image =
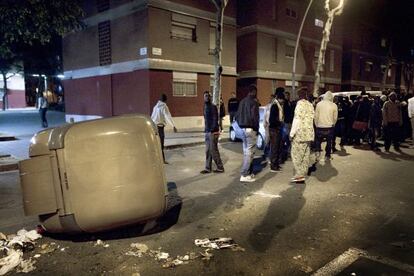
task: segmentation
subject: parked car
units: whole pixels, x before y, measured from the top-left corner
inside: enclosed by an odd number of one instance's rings
[[[256,147],[261,150],[263,150],[264,149],[266,136],[265,129],[263,123],[264,123],[264,119],[265,107],[261,106],[259,109],[260,122],[259,123],[259,131],[257,137]],[[238,125],[236,121],[234,121],[230,127],[229,136],[230,140],[234,142],[240,140],[242,140],[243,135],[243,131],[241,129]]]

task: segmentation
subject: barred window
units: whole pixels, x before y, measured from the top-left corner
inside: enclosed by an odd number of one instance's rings
[[[285,46],[285,57],[288,58],[292,58],[292,59],[294,58],[294,54],[295,46],[296,42],[292,40],[287,40]]]
[[[110,64],[112,63],[111,56],[111,34],[110,21],[103,21],[105,22],[101,22],[98,24],[99,54],[99,62],[101,66]]]
[[[182,97],[196,97],[197,95],[197,74],[195,73],[173,72],[173,96]]]

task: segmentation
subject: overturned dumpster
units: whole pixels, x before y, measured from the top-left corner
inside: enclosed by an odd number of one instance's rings
[[[29,151],[29,159],[20,162],[19,166],[25,215],[38,215],[41,223],[46,230],[53,233],[66,232],[96,232],[154,219],[162,215],[166,208],[167,189],[159,140],[156,129],[149,117],[142,115],[127,115],[82,122],[45,130],[38,133],[32,138]]]

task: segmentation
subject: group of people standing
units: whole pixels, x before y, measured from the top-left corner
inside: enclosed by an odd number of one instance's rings
[[[281,166],[290,154],[295,171],[292,179],[293,183],[304,183],[306,175],[310,175],[315,170],[322,151],[321,144],[326,140],[325,158],[328,163],[332,158],[331,154],[336,151],[336,137],[340,137],[340,147],[349,144],[359,145],[366,138],[373,150],[379,150],[376,141],[379,136],[383,135],[386,153],[393,142],[395,150],[399,150],[405,115],[411,122],[412,143],[414,143],[414,96],[401,102],[397,97],[395,91],[387,95],[372,97],[363,91],[353,102],[345,97],[336,97],[329,91],[315,99],[305,86],[297,91],[298,100],[294,102],[290,100],[290,94],[280,87],[271,94],[270,102],[265,107],[263,122],[266,133],[264,156],[269,159],[270,171],[275,172],[281,170]],[[240,172],[240,182],[254,182],[253,163],[260,121],[259,103],[257,99],[257,89],[256,85],[249,85],[248,90],[248,95],[239,102],[234,93],[227,104],[231,123],[237,123],[242,132],[243,148],[243,160]],[[205,144],[205,168],[199,173],[204,174],[212,173],[224,173],[224,168],[218,148],[219,135],[222,129],[219,118],[224,109],[222,99],[220,103],[221,112],[212,102],[209,91],[205,91],[203,95],[204,102]],[[164,137],[164,125],[170,123],[176,129],[166,104],[166,98],[164,94],[153,110],[152,118],[158,128],[160,134],[162,149]],[[213,170],[213,160],[216,166]]]

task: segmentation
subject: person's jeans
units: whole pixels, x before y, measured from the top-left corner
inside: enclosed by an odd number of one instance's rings
[[[211,171],[212,167],[212,161],[214,160],[218,170],[222,170],[224,169],[223,165],[218,148],[218,144],[219,134],[217,133],[213,133],[207,132],[209,133],[205,133],[206,157],[205,169],[209,171]]]
[[[412,145],[414,145],[414,117],[412,118],[410,118],[412,130]]]
[[[257,132],[255,131],[251,128],[243,128],[243,161],[241,171],[241,175],[243,176],[247,176],[251,174],[252,170],[252,161],[254,157],[257,137]]]
[[[164,142],[165,138],[164,125],[157,125],[159,137],[160,137],[161,147],[163,158],[164,162],[165,161],[164,148]]]
[[[315,141],[315,147],[316,151],[322,151],[321,146],[323,139],[327,139],[326,140],[325,156],[329,157],[331,156],[333,140],[334,138],[334,127],[328,128],[318,128],[317,126],[316,130]]]
[[[394,148],[398,149],[399,148],[400,134],[400,127],[398,123],[388,123],[387,126],[384,127],[384,141],[385,149],[388,150],[389,150],[392,141]]]
[[[278,128],[274,128],[276,129],[269,128],[270,148],[270,153],[271,169],[276,169],[279,167],[281,150],[282,150],[282,143],[281,145],[282,137],[281,129],[280,127]]]
[[[42,127],[46,128],[47,126],[48,128],[48,124],[46,116],[47,110],[47,108],[40,108],[39,111],[42,123]]]

